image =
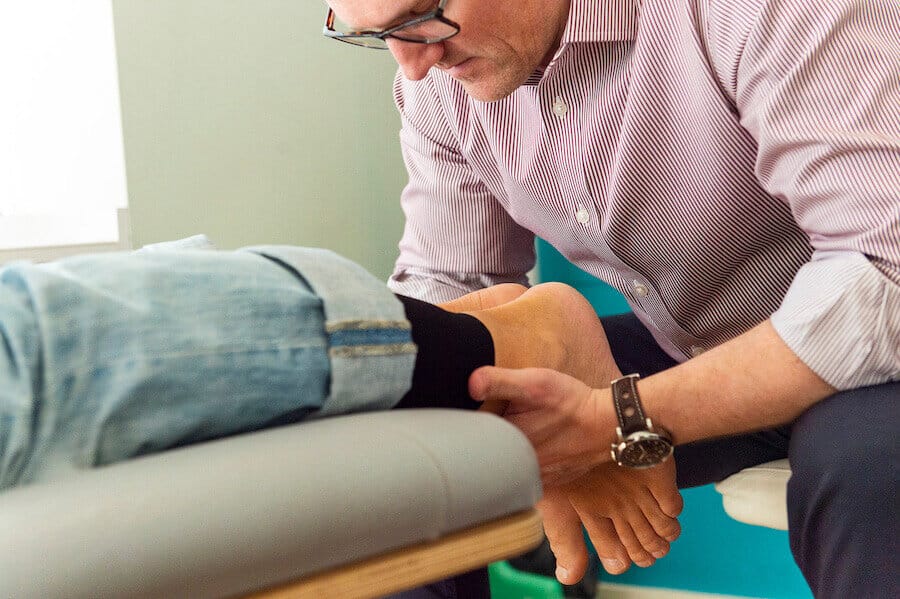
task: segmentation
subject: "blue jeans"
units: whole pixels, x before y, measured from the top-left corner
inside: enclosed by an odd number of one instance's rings
[[[259,247],[235,252],[181,251],[87,255],[44,265],[14,264],[0,270],[0,488],[62,477],[81,469],[206,440],[308,418],[392,407],[410,386],[416,351],[402,305],[383,284],[358,266],[328,251],[288,247]]]

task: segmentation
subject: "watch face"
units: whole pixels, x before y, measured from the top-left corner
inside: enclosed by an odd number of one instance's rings
[[[670,456],[673,450],[672,442],[654,433],[643,431],[630,436],[618,448],[619,462],[623,465],[634,468],[648,468],[658,465]]]

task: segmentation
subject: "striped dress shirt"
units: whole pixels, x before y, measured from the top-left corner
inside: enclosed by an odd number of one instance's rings
[[[534,263],[534,234],[548,241],[574,264],[618,289],[664,349],[677,360],[688,359],[769,319],[788,346],[823,379],[840,390],[900,379],[900,1],[891,0],[573,0],[562,42],[551,63],[504,100],[485,104],[467,97],[462,86],[437,68],[416,83],[397,76],[394,95],[402,117],[401,144],[410,179],[401,199],[407,220],[396,269],[389,283],[394,292],[442,302],[479,287],[506,281],[521,282]]]

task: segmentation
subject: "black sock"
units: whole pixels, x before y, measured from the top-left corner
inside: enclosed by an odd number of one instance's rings
[[[398,295],[398,299],[403,303],[407,318],[411,324],[412,337],[418,348],[411,388],[394,408],[437,407],[468,409],[477,409],[482,403],[472,400],[468,392],[468,377],[479,366],[493,365],[495,356],[493,340],[487,328],[477,319],[469,315],[449,312],[426,302]]]

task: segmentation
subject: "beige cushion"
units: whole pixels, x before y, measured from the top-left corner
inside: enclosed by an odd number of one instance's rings
[[[788,526],[786,498],[786,487],[791,474],[790,466],[787,459],[783,459],[742,470],[715,485],[716,490],[722,494],[724,510],[733,518],[745,523],[783,530],[787,530]]]

